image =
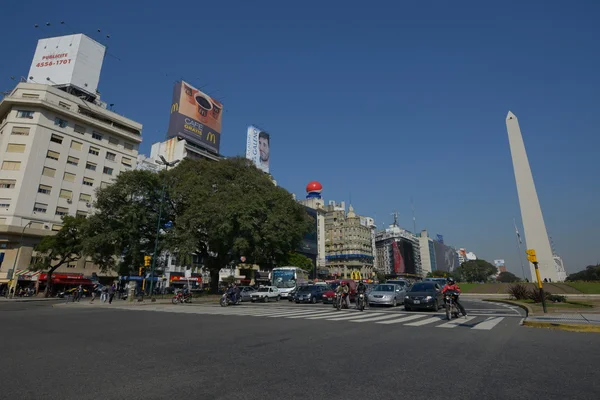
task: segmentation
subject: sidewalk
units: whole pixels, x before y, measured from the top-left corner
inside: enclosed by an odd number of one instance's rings
[[[489,294],[479,293],[462,293],[460,298],[466,298],[497,299],[506,299],[509,295],[505,293],[504,294],[500,293],[493,293]],[[579,299],[583,299],[587,298],[592,299],[600,299],[600,294],[563,294],[568,298]]]
[[[28,302],[49,301],[57,301],[64,300],[59,298],[54,297],[49,298],[39,297],[18,297],[10,298],[0,297],[0,302]]]
[[[583,313],[572,313],[570,314],[561,314],[538,316],[529,316],[523,321],[523,325],[533,327],[557,329],[580,332],[596,332],[600,333],[600,314]]]

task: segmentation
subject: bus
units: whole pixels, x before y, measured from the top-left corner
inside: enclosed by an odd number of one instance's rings
[[[282,267],[273,268],[269,277],[272,285],[277,287],[279,290],[281,298],[287,298],[291,290],[298,286],[303,286],[308,285],[308,272],[300,268],[292,266],[288,266]]]

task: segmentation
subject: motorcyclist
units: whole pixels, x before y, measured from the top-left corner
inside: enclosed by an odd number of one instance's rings
[[[227,294],[227,298],[229,298],[234,304],[236,301],[235,295],[236,296],[235,292],[235,288],[233,284],[229,284],[226,292]]]
[[[342,307],[349,308],[349,288],[347,282],[343,281],[342,281],[340,285],[336,288],[336,292],[340,294],[342,297]]]
[[[356,289],[357,295],[363,294],[364,296],[364,303],[365,307],[366,307],[368,303],[366,294],[367,288],[363,281],[361,279]],[[356,307],[358,310],[358,297],[356,303]]]
[[[459,296],[458,296],[461,292],[460,288],[459,287],[456,283],[454,279],[455,278],[448,278],[447,282],[443,289],[442,290],[442,294],[446,293],[448,291],[453,292],[458,294],[454,297],[454,302],[464,316],[468,316],[467,315],[466,311],[462,305],[459,301]]]

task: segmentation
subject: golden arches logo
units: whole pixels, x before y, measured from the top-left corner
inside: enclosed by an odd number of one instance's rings
[[[171,113],[178,112],[179,110],[179,103],[173,103],[171,107]]]
[[[214,144],[216,144],[216,135],[214,133],[210,132],[208,132],[206,136],[206,140],[212,142]]]

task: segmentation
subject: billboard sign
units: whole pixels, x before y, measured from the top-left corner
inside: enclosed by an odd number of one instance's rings
[[[297,250],[299,252],[307,256],[316,256],[318,253],[317,222],[317,211],[311,208],[305,206],[305,212],[309,215],[313,222],[313,227],[309,232],[305,234],[300,245]]]
[[[455,249],[449,247],[438,241],[433,241],[434,247],[436,266],[436,270],[439,270],[448,272],[452,272],[459,266],[458,255]]]
[[[221,103],[186,82],[182,81],[175,84],[173,92],[173,97],[171,106],[169,126],[167,134],[167,138],[179,137],[215,153],[219,153],[223,108]]]
[[[66,85],[71,85],[96,96],[103,61],[106,49],[103,45],[82,34],[39,39],[28,76],[28,82],[59,86]]]
[[[246,158],[250,160],[261,170],[266,173],[270,173],[270,135],[267,133],[254,126],[249,126],[247,131]]]
[[[397,241],[394,240],[392,243],[392,248],[394,264],[394,273],[396,274],[405,273],[406,271],[405,264],[399,249]]]

